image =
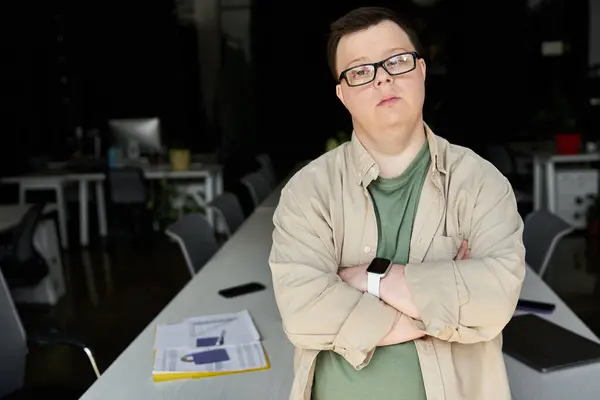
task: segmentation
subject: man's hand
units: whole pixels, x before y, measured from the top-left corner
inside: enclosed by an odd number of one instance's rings
[[[459,249],[457,256],[455,257],[455,261],[464,260],[468,260],[470,257],[470,249],[468,246],[468,242],[467,240],[463,240]]]
[[[425,336],[426,333],[417,328],[413,320],[405,315],[400,315],[399,319],[394,324],[388,333],[378,344],[378,346],[385,346],[408,342]]]
[[[408,288],[405,277],[405,265],[396,264],[393,265],[386,278],[381,280],[380,293],[380,298],[388,304],[403,313],[413,318],[420,319],[420,313],[413,301],[412,296]],[[455,260],[466,260],[470,255],[470,251],[467,240],[463,240]]]
[[[344,268],[338,271],[338,275],[340,276],[342,280],[352,287],[362,292],[367,292],[367,271],[368,265],[366,264],[364,265]]]

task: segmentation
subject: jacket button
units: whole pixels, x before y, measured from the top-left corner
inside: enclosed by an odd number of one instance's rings
[[[370,253],[371,249],[369,246],[367,246],[364,248],[364,252],[366,253]]]

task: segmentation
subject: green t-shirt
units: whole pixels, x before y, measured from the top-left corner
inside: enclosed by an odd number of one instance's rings
[[[368,399],[387,400],[426,400],[426,396],[417,352],[414,341],[400,344],[378,347],[368,365],[361,370],[355,370],[343,357],[332,351],[321,351],[317,357],[312,396],[312,400],[364,400]],[[413,225],[423,184],[431,160],[427,142],[409,167],[398,177],[386,179],[380,177],[371,183],[368,188],[374,203],[378,225],[378,243],[377,256],[390,259],[397,264],[406,264],[409,257],[409,248]]]

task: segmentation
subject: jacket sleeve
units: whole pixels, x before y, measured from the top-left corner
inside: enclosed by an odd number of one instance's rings
[[[274,225],[273,244],[269,260],[273,280],[275,296],[282,318],[284,330],[289,339],[296,347],[314,350],[332,350],[344,357],[354,368],[359,369],[367,365],[379,341],[386,336],[399,316],[399,312],[370,294],[364,294],[344,283],[337,274],[339,263],[334,246],[333,233],[322,205],[312,199],[302,208],[291,191],[284,189],[273,219]]]
[[[430,335],[449,342],[472,343],[490,340],[498,336],[513,315],[520,293],[526,269],[524,257],[525,253],[522,241],[523,223],[517,209],[516,200],[509,182],[499,172],[485,176],[477,195],[472,212],[470,232],[467,237],[471,251],[470,260],[452,261],[426,262],[422,264],[407,265],[405,271],[406,281],[414,302],[420,313],[421,321],[416,321],[419,328],[424,330]]]

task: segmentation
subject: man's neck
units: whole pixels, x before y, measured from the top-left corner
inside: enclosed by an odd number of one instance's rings
[[[369,154],[373,157],[379,168],[379,175],[384,178],[392,178],[401,175],[408,167],[422,148],[426,140],[425,128],[422,121],[403,135],[393,134],[388,135],[391,140],[373,142],[371,138],[375,136],[362,134],[357,128],[355,131],[357,136]]]

